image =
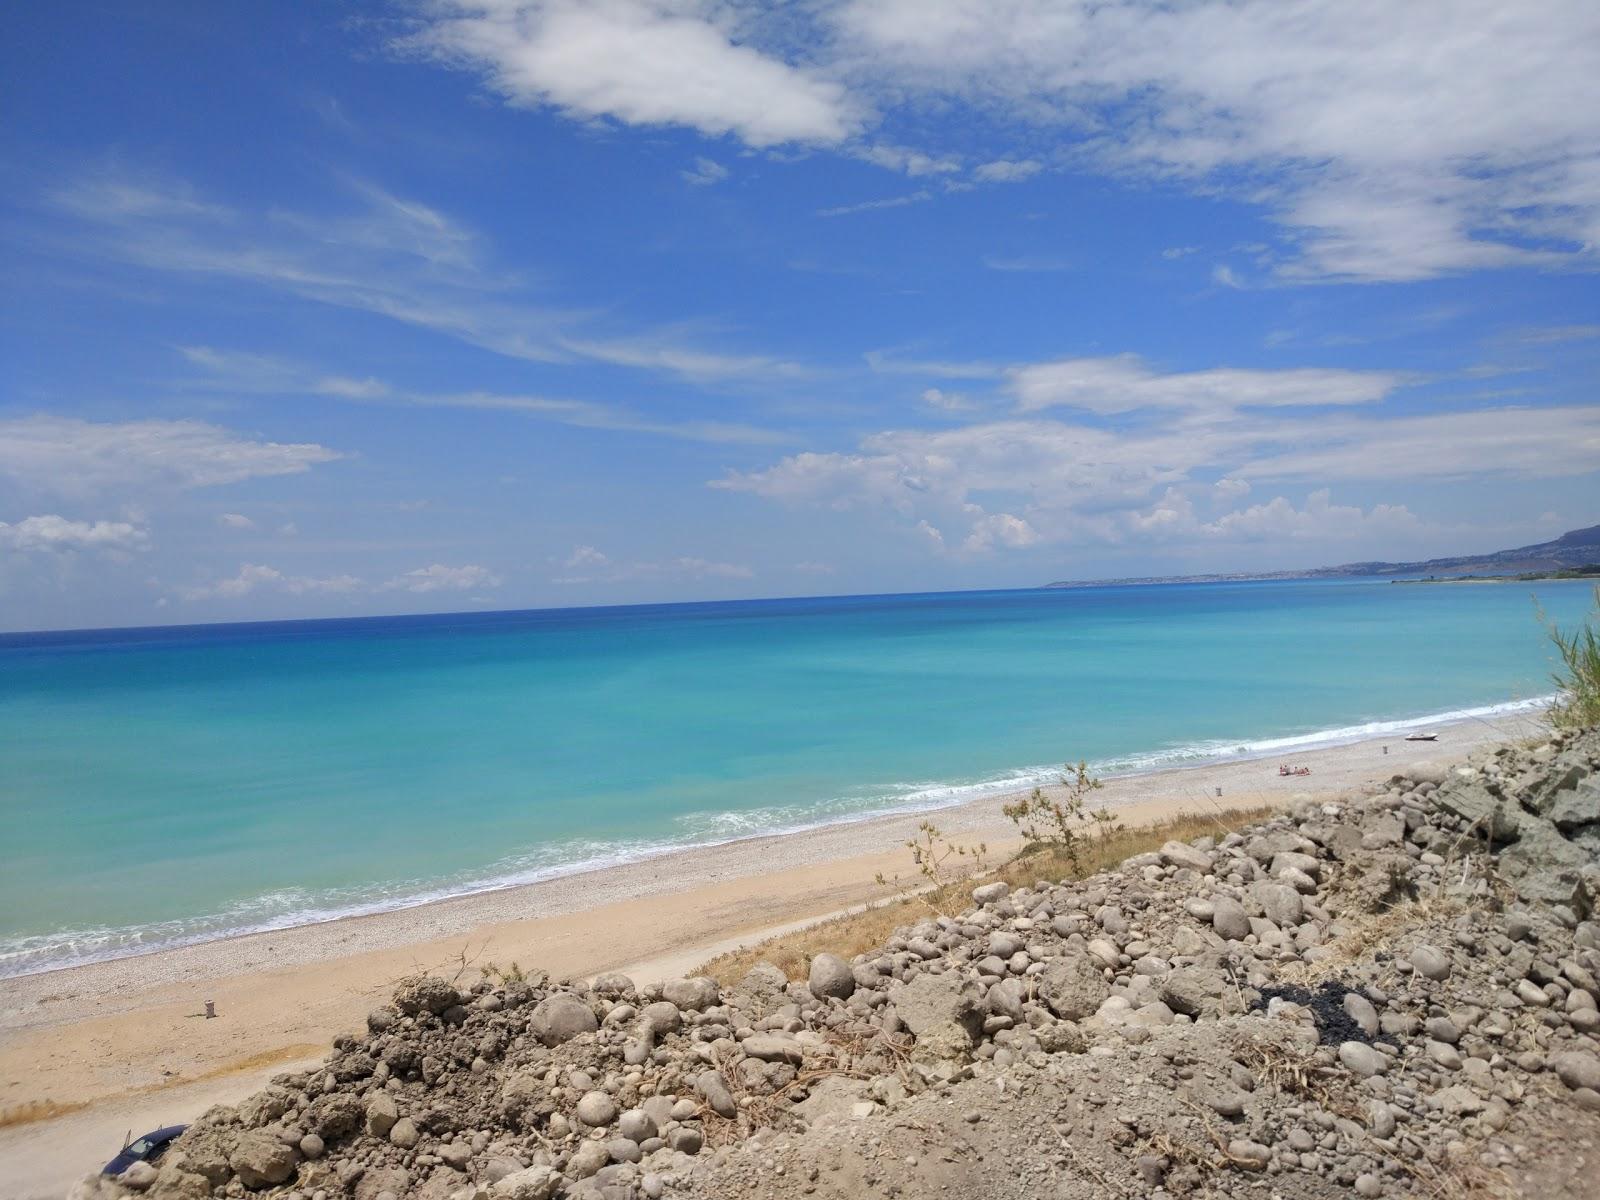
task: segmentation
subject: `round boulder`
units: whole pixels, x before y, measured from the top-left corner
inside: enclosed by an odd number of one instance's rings
[[[856,983],[850,964],[837,955],[825,953],[816,956],[811,960],[808,982],[809,990],[818,998],[848,999],[856,989]]]

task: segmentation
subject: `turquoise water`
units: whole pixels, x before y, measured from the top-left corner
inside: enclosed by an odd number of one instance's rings
[[[1339,740],[1380,722],[1525,701],[1549,693],[1550,661],[1529,593],[1557,620],[1579,620],[1593,591],[1585,584],[1398,586],[1386,582],[1318,581],[866,597],[0,636],[0,975],[411,903],[729,838],[958,801],[979,787],[1026,782],[1071,757],[1125,770],[1275,748],[1271,739]]]

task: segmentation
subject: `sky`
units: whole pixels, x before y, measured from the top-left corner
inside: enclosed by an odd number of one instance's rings
[[[0,61],[0,629],[63,628],[1032,585],[1054,580],[1283,568],[1488,551],[1600,521],[1600,12],[1592,0],[799,0],[479,0],[61,2],[12,10]]]

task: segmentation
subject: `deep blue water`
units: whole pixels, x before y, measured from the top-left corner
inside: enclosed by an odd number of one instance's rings
[[[1593,589],[1576,584],[1407,586],[1361,580],[1152,586],[791,600],[0,636],[0,974],[417,901],[708,841],[959,800],[975,786],[1025,782],[1081,755],[1109,770],[1196,760],[1284,737],[1339,738],[1371,723],[1521,701],[1550,692],[1551,659],[1530,596],[1568,623],[1582,617]]]

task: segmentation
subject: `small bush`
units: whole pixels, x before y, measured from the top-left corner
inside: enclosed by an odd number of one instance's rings
[[[1552,678],[1560,691],[1560,696],[1549,712],[1550,722],[1557,728],[1583,728],[1600,724],[1600,638],[1596,626],[1600,619],[1600,586],[1595,589],[1596,611],[1594,616],[1569,633],[1551,622],[1545,621],[1549,636],[1560,656],[1564,669],[1555,673]]]

